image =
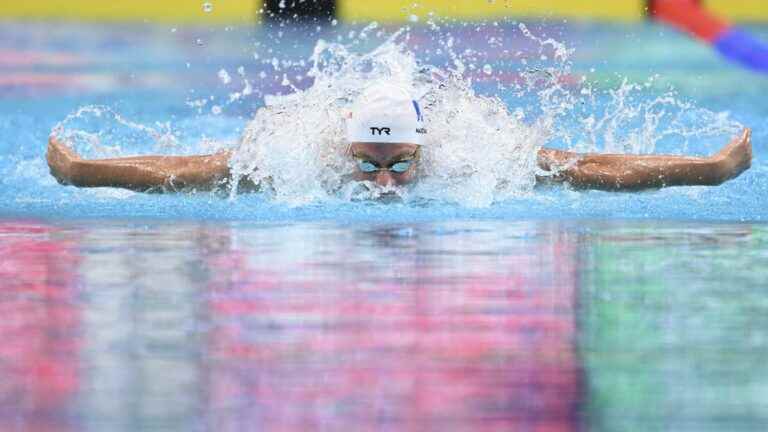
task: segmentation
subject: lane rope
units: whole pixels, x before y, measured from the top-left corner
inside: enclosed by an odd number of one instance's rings
[[[768,73],[768,44],[761,41],[748,32],[706,10],[701,1],[697,0],[649,0],[648,11],[652,18],[678,28],[711,45],[724,57],[754,71]]]

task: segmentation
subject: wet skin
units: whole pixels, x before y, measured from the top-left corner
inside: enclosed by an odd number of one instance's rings
[[[378,167],[387,168],[398,162],[415,159],[416,160],[406,172],[398,173],[385,169],[371,173],[365,173],[356,168],[353,178],[358,181],[370,181],[384,187],[389,186],[401,186],[415,181],[418,162],[418,146],[413,144],[369,143],[352,143],[350,147],[350,154],[356,161],[361,160],[367,161],[372,163]]]
[[[536,179],[543,182],[569,183],[574,188],[619,191],[632,191],[673,186],[715,186],[737,177],[751,167],[752,155],[751,130],[745,129],[717,154],[707,157],[667,155],[585,154],[545,148],[539,149],[537,162],[540,169],[552,173]],[[112,159],[92,160],[83,159],[64,142],[52,134],[49,140],[47,158],[51,173],[60,183],[84,187],[118,187],[141,191],[207,190],[226,187],[233,177],[229,166],[230,152],[196,156],[142,156]],[[353,176],[357,181],[370,181],[382,186],[402,186],[415,180],[418,172],[419,146],[412,144],[352,143],[349,149],[350,157],[363,160],[383,169],[370,173],[365,173],[357,169]],[[389,170],[395,163],[417,158],[407,171],[398,174]]]

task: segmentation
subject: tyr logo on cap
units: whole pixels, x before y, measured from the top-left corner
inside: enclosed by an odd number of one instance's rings
[[[370,128],[372,136],[373,135],[378,135],[380,136],[384,134],[389,135],[387,136],[391,135],[391,128],[387,127],[378,128],[376,127],[372,127]]]

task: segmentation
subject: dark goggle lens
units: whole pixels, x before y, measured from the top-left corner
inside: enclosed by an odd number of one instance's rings
[[[406,161],[401,161],[394,164],[386,170],[399,174],[404,173],[410,169],[414,161],[412,160],[408,160]],[[360,160],[358,163],[358,167],[361,172],[366,173],[374,173],[383,170],[370,161]]]

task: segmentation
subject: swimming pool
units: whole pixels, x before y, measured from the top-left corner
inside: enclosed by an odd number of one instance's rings
[[[362,28],[285,29],[282,39],[261,29],[124,25],[40,24],[5,22],[0,27],[0,270],[2,278],[0,372],[0,423],[2,429],[81,430],[292,430],[296,429],[471,430],[761,430],[768,419],[768,380],[761,363],[768,352],[766,287],[768,252],[768,184],[765,157],[768,126],[767,79],[726,64],[712,51],[662,27],[572,23],[528,24],[531,29],[572,45],[573,75],[587,74],[595,87],[605,91],[660,75],[635,100],[648,103],[673,84],[681,98],[754,128],[755,161],[750,172],[718,188],[675,188],[632,195],[550,188],[485,207],[436,202],[418,204],[332,201],[293,207],[256,194],[229,199],[212,194],[152,195],[61,187],[48,175],[42,153],[51,128],[81,106],[102,105],[140,125],[178,132],[182,146],[165,147],[139,140],[118,127],[105,134],[122,142],[122,152],[192,153],[207,148],[199,139],[234,141],[262,99],[256,96],[228,103],[242,66],[258,94],[285,91],[279,78],[255,79],[269,67],[253,57],[307,58],[317,39],[356,34]],[[456,39],[477,49],[496,72],[513,62],[486,41],[490,28],[451,27]],[[674,138],[660,143],[658,151],[709,153],[723,143],[692,137],[686,146]],[[417,51],[431,41],[416,30],[410,42]],[[474,81],[480,92],[494,89],[479,70]],[[512,107],[533,102],[507,94],[501,96]],[[508,45],[527,47],[510,29]],[[227,70],[235,84],[224,84],[220,70]],[[768,39],[768,29],[756,26],[754,32]],[[96,126],[115,125],[110,119],[96,119]]]
[[[751,171],[735,181],[717,188],[679,188],[641,194],[577,193],[561,188],[539,190],[535,194],[477,210],[459,205],[410,206],[386,205],[385,210],[369,203],[329,203],[297,208],[276,205],[258,195],[243,196],[233,201],[208,196],[156,196],[99,190],[82,191],[59,187],[49,176],[41,156],[51,128],[82,106],[105,105],[130,121],[161,130],[155,123],[168,124],[171,131],[181,134],[180,145],[168,148],[144,141],[128,141],[132,133],[104,119],[91,119],[92,128],[108,128],[105,145],[122,144],[125,155],[145,152],[192,153],[202,150],[199,140],[203,138],[234,142],[262,100],[260,92],[270,94],[290,90],[281,86],[282,75],[253,58],[254,51],[264,58],[307,59],[317,39],[350,34],[330,27],[319,34],[297,30],[279,39],[263,29],[188,28],[113,26],[26,25],[6,23],[2,28],[7,60],[4,65],[0,167],[2,171],[1,212],[7,216],[82,218],[142,217],[170,219],[275,220],[309,220],[408,221],[453,218],[629,218],[743,221],[766,221],[764,204],[768,197],[763,156],[768,108],[760,96],[768,84],[763,76],[750,74],[724,62],[710,49],[662,27],[566,24],[531,28],[566,42],[575,49],[573,75],[585,73],[598,88],[615,89],[625,79],[641,84],[658,73],[654,88],[637,95],[637,102],[649,102],[663,93],[668,85],[674,85],[682,98],[715,112],[728,111],[735,121],[754,128],[755,163]],[[499,47],[487,47],[487,35],[477,36],[475,29],[458,27],[455,38],[485,54],[479,62],[519,69],[515,59],[504,58]],[[675,139],[660,143],[657,150],[701,154],[713,153],[729,136],[716,139],[691,139],[686,149]],[[229,94],[242,88],[236,71],[242,66],[256,90],[252,96],[227,105]],[[526,50],[525,39],[508,24],[507,45]],[[536,100],[518,100],[510,93],[502,97],[511,107],[535,105]],[[223,85],[217,73],[223,68],[233,77],[231,85]],[[417,34],[410,44],[425,47],[431,39]],[[483,73],[474,74],[478,89],[484,89]],[[210,112],[215,104],[223,107],[220,116]],[[267,79],[258,78],[261,71],[268,71]],[[203,108],[194,105],[207,100]]]

